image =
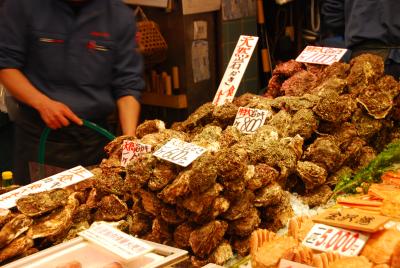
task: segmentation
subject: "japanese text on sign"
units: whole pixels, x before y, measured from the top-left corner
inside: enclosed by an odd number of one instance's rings
[[[250,108],[244,107],[240,107],[237,113],[233,126],[234,126],[240,131],[244,133],[251,133],[255,132],[258,128],[264,125],[266,119],[271,117],[272,115],[271,111]]]
[[[331,251],[336,252],[341,255],[348,256],[357,256],[358,254],[364,246],[369,237],[370,236],[357,232],[351,231],[344,229],[332,227],[327,225],[319,224],[315,224],[306,237],[303,241],[303,245],[319,251]]]
[[[137,142],[126,140],[124,140],[122,145],[121,166],[126,167],[128,163],[134,159],[134,158],[143,154],[150,153],[151,151],[151,145],[148,145]]]
[[[307,46],[296,59],[296,61],[301,62],[318,64],[331,65],[332,63],[340,61],[340,60],[347,51],[347,49],[335,48],[325,47]]]
[[[135,258],[143,255],[153,250],[153,247],[138,239],[134,237],[124,233],[113,227],[109,224],[104,222],[94,222],[90,228],[86,230],[79,233],[80,236],[116,254],[127,261],[130,261]]]
[[[18,199],[29,194],[41,192],[58,188],[63,188],[75,184],[79,182],[87,179],[93,177],[93,174],[82,166],[78,166],[73,168],[33,183],[19,188],[15,190],[6,193],[0,196],[0,208],[6,209],[11,208],[15,206]]]
[[[227,102],[231,102],[235,95],[245,71],[249,62],[258,40],[258,37],[241,35],[237,44],[234,51],[224,75],[214,98],[213,104],[218,106],[223,104]]]
[[[185,167],[187,166],[204,153],[206,150],[205,148],[198,146],[194,144],[188,143],[178,139],[172,139],[153,154],[153,155],[157,157],[179,165]]]

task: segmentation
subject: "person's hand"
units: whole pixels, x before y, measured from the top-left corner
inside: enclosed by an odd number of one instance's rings
[[[42,119],[49,128],[53,129],[57,129],[68,126],[72,122],[79,125],[83,124],[82,120],[75,114],[71,111],[69,107],[64,104],[60,102],[49,99],[46,99],[37,109]]]

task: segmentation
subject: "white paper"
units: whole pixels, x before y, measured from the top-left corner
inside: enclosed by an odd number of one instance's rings
[[[311,46],[307,46],[296,59],[296,61],[301,62],[319,64],[327,65],[331,65],[332,63],[340,61],[340,60],[344,55],[347,51],[347,49],[338,48],[324,47]]]
[[[209,53],[208,46],[208,41],[202,40],[197,40],[192,42],[192,66],[194,83],[197,83],[205,80],[209,80],[211,76],[210,75]]]
[[[80,236],[97,245],[119,256],[125,260],[130,261],[151,251],[154,249],[153,247],[136,238],[125,233],[113,227],[109,224],[104,222],[94,222],[90,228],[79,233]]]
[[[121,166],[125,167],[136,157],[151,152],[151,145],[144,144],[137,142],[128,140],[124,140],[122,146],[121,165]]]
[[[221,7],[221,0],[182,0],[182,6],[183,14],[186,15],[199,13],[215,11],[219,10]]]
[[[181,166],[186,167],[205,152],[206,150],[205,148],[174,138],[168,142],[153,154],[155,156],[164,160],[177,164]]]
[[[81,166],[78,166],[73,168],[41,180],[35,182],[4,194],[0,195],[0,208],[7,209],[11,208],[15,206],[18,199],[29,194],[41,192],[58,188],[64,188],[71,185],[75,184],[81,181],[85,180],[94,176],[90,171]]]
[[[264,125],[265,121],[267,118],[271,118],[272,114],[270,111],[250,108],[246,107],[240,107],[237,113],[233,126],[235,127],[240,131],[247,134],[253,133],[260,127]]]
[[[227,68],[217,91],[212,104],[219,106],[227,102],[232,102],[237,91],[243,76],[245,72],[254,50],[258,41],[258,37],[241,35],[230,60]]]
[[[163,8],[167,8],[168,2],[168,0],[123,0],[123,2],[127,4],[131,4],[145,6],[159,7]]]
[[[207,39],[207,21],[194,21],[194,30],[193,28],[194,35],[193,39],[196,40],[203,39]]]
[[[306,237],[303,241],[303,245],[316,250],[321,251],[329,251],[336,252],[341,255],[348,256],[357,256],[364,246],[369,237],[368,235],[358,232],[330,226],[322,224],[315,224]]]

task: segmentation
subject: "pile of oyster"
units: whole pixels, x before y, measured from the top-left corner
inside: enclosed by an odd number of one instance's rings
[[[93,172],[96,177],[67,189],[27,196],[17,202],[17,211],[9,212],[0,223],[3,227],[0,232],[0,262],[17,255],[30,253],[75,237],[78,231],[88,228],[93,221],[117,221],[121,230],[144,239],[188,250],[191,254],[191,263],[195,266],[201,266],[211,262],[223,265],[235,252],[245,256],[249,251],[249,237],[255,229],[262,228],[276,231],[283,227],[294,214],[290,201],[290,192],[297,192],[304,201],[312,207],[322,204],[328,200],[340,174],[353,172],[365,166],[388,143],[400,136],[399,128],[394,128],[397,119],[400,88],[397,80],[383,74],[383,60],[368,53],[352,60],[350,64],[336,63],[327,67],[314,66],[290,61],[277,66],[268,88],[267,97],[245,94],[222,106],[216,107],[209,102],[201,106],[183,122],[174,123],[168,130],[161,120],[146,121],[138,127],[136,137],[120,136],[105,147],[108,157]],[[125,167],[120,167],[123,140],[135,140],[152,146],[153,152],[173,138],[177,138],[204,147],[208,151],[185,168],[157,158],[150,154],[143,155],[131,162]],[[240,106],[268,110],[272,116],[253,134],[243,134],[232,126],[237,112]]]

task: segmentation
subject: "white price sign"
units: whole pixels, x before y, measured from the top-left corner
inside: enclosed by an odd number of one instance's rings
[[[303,245],[304,245],[313,249],[321,251],[330,252],[328,251],[336,252],[341,255],[348,256],[357,256],[361,250],[364,246],[369,237],[368,235],[357,232],[344,229],[340,228],[332,227],[327,225],[321,224],[315,224],[306,237],[303,241]]]
[[[154,156],[179,165],[185,167],[186,167],[205,152],[206,150],[205,148],[189,143],[174,138],[168,142],[153,154]]]
[[[240,131],[244,133],[251,133],[255,132],[258,128],[264,125],[266,119],[271,117],[272,113],[269,111],[263,110],[244,107],[240,107],[237,113],[233,126],[234,126]]]
[[[151,151],[151,145],[143,144],[141,143],[128,140],[124,140],[122,146],[121,165],[121,166],[126,167],[132,159],[143,154],[150,153]]]
[[[327,65],[331,65],[332,63],[340,61],[340,60],[344,55],[347,51],[347,49],[335,48],[327,47],[307,46],[296,59],[296,61],[301,62],[319,64]]]
[[[130,261],[151,251],[155,248],[146,243],[117,229],[113,227],[109,224],[104,222],[94,222],[89,229],[83,231],[79,233],[80,236],[89,241],[96,244],[101,247],[112,252],[127,261]]]
[[[0,195],[0,208],[6,209],[11,208],[15,206],[18,199],[29,194],[37,193],[58,188],[64,188],[71,185],[75,184],[81,181],[85,180],[94,176],[90,171],[81,166],[78,166],[71,169],[62,172],[41,180],[35,182],[4,194]]]
[[[236,93],[238,88],[257,43],[259,37],[241,35],[228,65],[215,96],[212,104],[219,106],[227,102],[232,102]]]

